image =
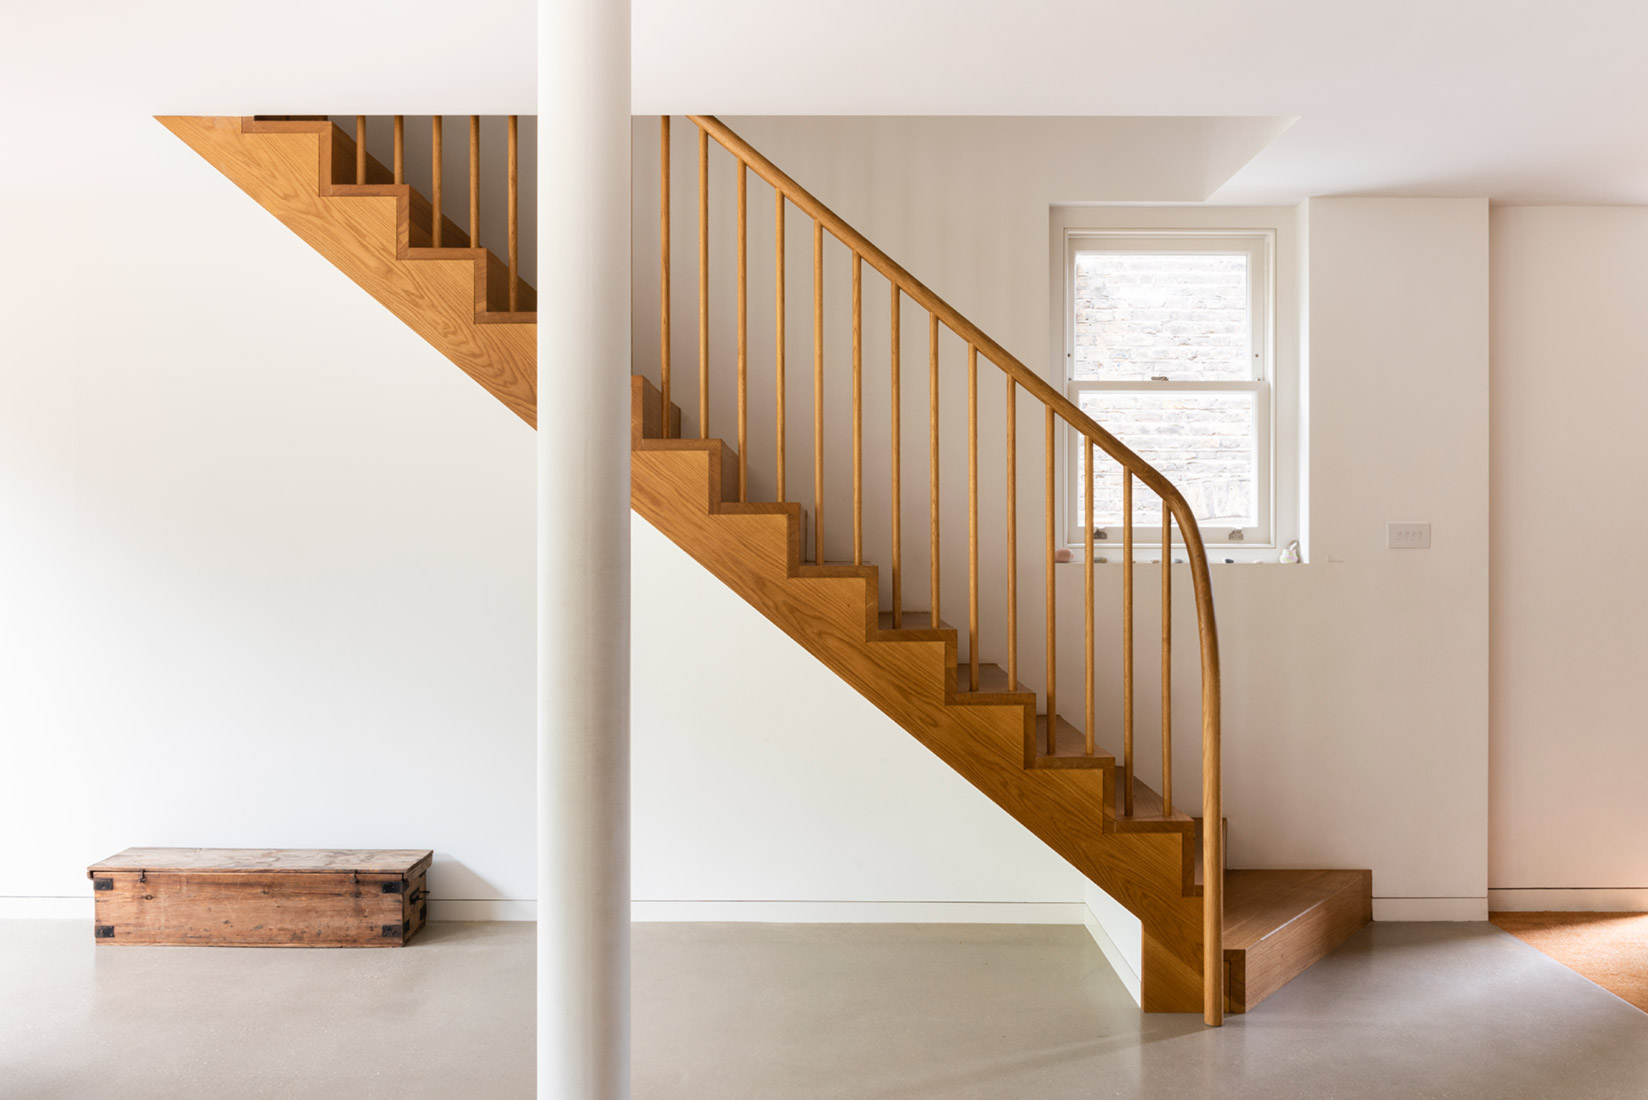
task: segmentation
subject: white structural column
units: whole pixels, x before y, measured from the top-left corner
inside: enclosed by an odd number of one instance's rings
[[[539,1100],[621,1100],[629,1093],[629,455],[630,5],[609,0],[541,0],[538,9],[539,184],[538,407],[539,682],[537,1084]]]

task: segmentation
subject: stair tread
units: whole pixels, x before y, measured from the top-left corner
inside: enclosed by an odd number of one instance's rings
[[[936,628],[932,625],[930,612],[905,610],[901,613],[901,624],[895,628],[893,624],[893,617],[891,611],[881,611],[878,615],[878,629],[889,631],[895,629],[925,631],[934,629],[945,630],[954,630],[953,626],[941,618]]]
[[[826,565],[803,564],[799,566],[799,576],[815,578],[838,578],[867,577],[873,569],[873,566],[855,566],[850,563]]]
[[[1298,917],[1343,892],[1361,888],[1368,872],[1356,870],[1231,869],[1225,874],[1225,946],[1227,950],[1247,950],[1284,928]]]
[[[981,662],[979,666],[979,685],[976,691],[971,687],[970,664],[964,661],[957,666],[955,681],[957,694],[1034,694],[1033,690],[1020,683],[1010,681],[1005,669],[996,664]]]
[[[1084,731],[1078,729],[1062,717],[1057,718],[1055,745],[1055,752],[1049,754],[1047,747],[1047,716],[1039,713],[1036,718],[1036,745],[1037,761],[1040,766],[1101,768],[1114,766],[1114,757],[1097,744],[1093,755],[1086,752]]]
[[[1228,974],[1227,1007],[1232,1012],[1247,1012],[1344,942],[1372,919],[1371,870],[1279,870],[1226,870],[1224,878],[1224,940]]]

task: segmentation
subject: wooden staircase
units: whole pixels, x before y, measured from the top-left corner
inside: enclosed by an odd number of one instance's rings
[[[522,281],[516,292],[518,311],[510,312],[508,266],[488,249],[470,247],[467,231],[442,216],[442,248],[433,247],[433,203],[406,184],[394,183],[395,173],[373,157],[358,159],[356,141],[331,122],[190,116],[158,118],[160,122],[530,425],[535,423],[536,345],[535,293]]]
[[[1128,759],[1095,744],[1059,714],[1038,713],[1038,693],[979,657],[976,590],[970,611],[968,662],[958,665],[959,630],[918,610],[883,610],[875,564],[807,564],[803,552],[804,509],[799,503],[747,501],[747,474],[734,449],[717,438],[680,439],[680,412],[650,380],[635,375],[632,385],[632,508],[1141,920],[1143,931],[1141,994],[1146,1011],[1202,1012],[1211,1024],[1225,1011],[1247,1011],[1371,920],[1371,873],[1364,870],[1222,870],[1209,897],[1206,869],[1223,867],[1224,829],[1204,837],[1201,820],[1165,806],[1161,795],[1134,775],[1127,809]],[[517,311],[508,310],[508,267],[449,223],[442,223],[443,248],[432,248],[433,204],[359,149],[346,133],[329,122],[224,118],[164,118],[164,124],[530,424],[535,422],[536,327],[530,286],[516,285]],[[1049,471],[1055,412],[1174,507],[1195,565],[1202,550],[1194,519],[1171,485],[714,119],[692,121],[777,189],[780,214],[788,201],[814,215],[816,243],[824,227],[895,282],[893,286],[932,311],[935,345],[939,320],[968,341],[976,380],[976,357],[986,358],[1047,407]],[[1204,614],[1204,706],[1211,702],[1212,752],[1204,804],[1218,821],[1217,661],[1204,556],[1199,561],[1198,607]],[[1204,953],[1210,929],[1221,949],[1222,966]],[[666,388],[669,368],[667,349],[660,358]],[[1054,722],[1054,750],[1048,751],[1048,721]]]
[[[967,665],[957,665],[958,631],[941,621],[935,629],[923,612],[905,612],[901,630],[879,608],[876,566],[812,565],[802,562],[802,507],[795,503],[738,503],[735,452],[721,440],[662,438],[662,395],[649,380],[632,378],[632,506],[636,511],[1137,917],[1143,924],[1141,995],[1146,1011],[1192,1012],[1201,1010],[1201,886],[1196,880],[1199,822],[1179,811],[1164,815],[1159,793],[1135,779],[1133,816],[1117,817],[1118,789],[1126,774],[1108,751],[1086,755],[1082,732],[1060,718],[1059,752],[1046,754],[1046,715],[1036,713],[1037,695],[993,664],[981,666],[981,691],[966,691]],[[1231,871],[1226,872],[1226,1010],[1244,1013],[1371,920],[1371,871]]]

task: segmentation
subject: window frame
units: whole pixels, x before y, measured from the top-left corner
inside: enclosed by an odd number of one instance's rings
[[[1062,237],[1064,392],[1079,408],[1084,392],[1160,393],[1252,393],[1254,401],[1256,524],[1238,529],[1201,527],[1205,546],[1262,549],[1278,546],[1276,533],[1275,330],[1276,296],[1276,230],[1265,228],[1108,229],[1065,228]],[[1129,252],[1144,255],[1183,253],[1203,255],[1244,251],[1249,257],[1248,294],[1253,368],[1249,379],[1240,381],[1079,380],[1075,378],[1075,263],[1078,252]],[[1072,548],[1085,548],[1085,533],[1076,522],[1082,506],[1081,434],[1066,428],[1063,501],[1065,541]],[[1161,548],[1161,524],[1133,524],[1135,548]],[[1119,548],[1123,536],[1120,524],[1095,528],[1095,539]]]

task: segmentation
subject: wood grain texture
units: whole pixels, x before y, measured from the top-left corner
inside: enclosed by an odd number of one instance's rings
[[[670,147],[671,129],[670,116],[660,116],[660,357],[661,403],[665,406],[670,406],[671,380],[671,204],[670,195],[671,173]]]
[[[1016,383],[1009,377],[1006,381],[1005,417],[1006,421],[1005,465],[1006,599],[1006,617],[1008,672],[1011,679],[1016,681],[1018,674],[1017,577],[1017,486]]]
[[[412,903],[415,889],[400,875],[336,872],[251,872],[217,873],[206,871],[150,872],[118,871],[99,877],[110,885],[94,891],[95,939],[98,945],[164,945],[319,947],[401,947],[413,933],[411,908],[422,926],[422,902]]]
[[[1225,893],[1224,956],[1229,969],[1228,1011],[1247,1012],[1372,920],[1371,870],[1230,870],[1224,875]]]
[[[518,116],[509,115],[507,124],[506,155],[507,193],[508,309],[511,313],[526,308],[521,302],[522,284],[518,274],[519,268],[519,157]]]
[[[94,938],[99,945],[189,945],[212,946],[378,947],[403,945],[424,925],[427,915],[426,875],[433,856],[429,850],[332,850],[131,848],[90,866],[87,876],[92,880],[95,913]]]
[[[359,186],[344,181],[354,178],[354,142],[330,122],[260,122],[226,117],[161,117],[160,122],[530,425],[535,422],[536,328],[532,314],[508,323],[485,323],[491,255],[483,249],[470,249],[462,229],[445,221],[445,239],[464,241],[465,248],[418,248],[419,212],[429,207],[409,186],[383,182]],[[368,159],[368,178],[392,179],[392,171]]]
[[[87,872],[132,870],[139,871],[211,871],[224,874],[280,872],[304,873],[327,872],[352,872],[409,875],[432,861],[432,851],[426,850],[264,849],[207,848],[155,848],[133,847],[90,865]]]
[[[902,587],[901,424],[901,296],[895,283],[890,291],[890,479],[890,544],[891,566],[890,589],[892,626],[900,626],[902,614]]]

